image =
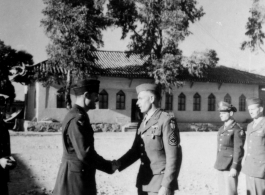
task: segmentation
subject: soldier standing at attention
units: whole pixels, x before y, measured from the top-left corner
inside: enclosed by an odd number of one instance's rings
[[[245,138],[245,133],[243,129],[237,124],[233,117],[234,113],[238,110],[233,106],[226,102],[220,101],[218,109],[220,113],[220,118],[224,125],[219,129],[217,139],[217,158],[215,163],[214,168],[218,170],[218,189],[220,195],[237,195],[238,177],[239,173],[241,169],[241,163],[244,153],[244,149],[243,149]]]
[[[53,193],[55,195],[97,195],[95,177],[96,169],[109,173],[113,173],[113,167],[111,161],[107,161],[97,154],[94,148],[94,132],[91,126],[87,112],[91,109],[95,109],[95,104],[98,100],[99,82],[98,80],[83,80],[77,84],[77,86],[73,89],[76,95],[76,103],[63,120],[62,127],[63,155],[56,182]]]
[[[10,139],[9,131],[8,130],[3,119],[5,114],[6,100],[7,97],[8,99],[8,96],[1,94],[0,95],[0,143],[0,194],[3,195],[9,195],[8,190],[9,174],[9,170],[15,168],[16,164],[16,163],[15,159],[11,156]]]
[[[264,108],[262,100],[258,98],[248,98],[247,101],[248,108],[250,115],[253,120],[247,127],[247,132],[246,151],[245,160],[243,166],[242,171],[246,176],[246,183],[247,195],[265,195],[265,118],[263,115],[263,110]]]
[[[173,195],[174,191],[178,189],[178,180],[177,180],[181,162],[181,154],[180,137],[179,132],[175,118],[170,117],[167,113],[160,110],[158,106],[160,99],[160,92],[157,85],[153,84],[143,84],[136,87],[138,98],[137,105],[139,106],[141,113],[145,114],[144,118],[136,132],[136,137],[130,150],[117,161],[120,166],[118,170],[121,171],[128,167],[139,159],[142,160],[137,178],[136,186],[138,189],[138,195]]]

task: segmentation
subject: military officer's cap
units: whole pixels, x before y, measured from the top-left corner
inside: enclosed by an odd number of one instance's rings
[[[158,86],[159,85],[148,83],[143,83],[145,84],[141,84],[136,87],[137,94],[138,94],[143,91],[152,91],[157,92],[159,91]]]
[[[93,79],[86,79],[81,81],[80,81],[75,84],[72,88],[75,94],[77,95],[81,95],[85,93],[85,92],[89,92],[91,93],[96,92],[94,93],[99,93],[99,87],[100,81]]]
[[[223,101],[221,101],[220,103],[219,101],[218,108],[219,112],[232,112],[230,111],[235,112],[237,111],[236,107],[233,106],[233,105]]]
[[[247,98],[246,102],[247,100],[247,103],[248,106],[255,104],[262,106],[263,106],[263,102],[262,99],[254,97],[250,97],[252,98]]]

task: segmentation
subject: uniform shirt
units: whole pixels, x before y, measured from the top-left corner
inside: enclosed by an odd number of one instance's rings
[[[143,121],[137,130],[135,139],[131,148],[126,154],[119,159],[121,165],[119,171],[123,170],[139,159],[141,160],[141,164],[137,178],[136,186],[143,189],[143,191],[158,192],[161,186],[169,188],[173,190],[178,189],[178,184],[177,179],[180,167],[181,161],[181,152],[179,131],[177,125],[175,118],[170,117],[166,112],[162,112],[159,108],[155,112],[145,125],[144,125]]]
[[[242,170],[241,169],[241,162],[244,155],[244,149],[243,149],[245,138],[245,133],[243,129],[233,120],[227,127],[221,126],[218,132],[217,141],[217,158],[215,163],[214,168],[218,170],[229,170],[232,168],[236,169],[238,171]]]
[[[242,171],[247,175],[253,177],[261,178],[265,179],[265,117],[262,117],[262,118],[258,124],[253,128],[253,122],[250,123],[247,128],[247,149],[245,157],[245,160]]]

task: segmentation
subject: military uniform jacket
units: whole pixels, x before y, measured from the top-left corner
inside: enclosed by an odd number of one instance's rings
[[[245,134],[244,130],[240,127],[238,125],[234,120],[228,127],[224,128],[224,126],[220,127],[217,138],[217,158],[215,163],[214,168],[221,171],[224,170],[229,170],[232,168],[236,169],[238,171],[242,170],[241,169],[241,162],[244,155],[244,148]]]
[[[261,178],[265,179],[265,117],[263,117],[263,118],[253,129],[253,122],[250,123],[247,128],[247,147],[244,164],[243,165],[242,172],[249,176],[254,177]]]
[[[143,189],[143,191],[154,192],[158,192],[161,186],[169,188],[173,190],[178,189],[178,183],[177,178],[179,173],[182,157],[181,149],[180,145],[180,137],[179,132],[176,121],[174,118],[169,117],[167,113],[162,111],[158,108],[146,124],[145,126],[143,121],[137,130],[135,139],[131,148],[126,154],[119,159],[121,165],[119,171],[123,170],[139,159],[141,160],[141,164],[137,178],[136,186]]]
[[[111,173],[112,169],[111,162],[107,161],[97,154],[94,148],[94,133],[92,128],[87,114],[84,109],[76,105],[75,105],[66,116],[62,124],[63,132],[62,130],[63,151],[63,155],[58,174],[53,194],[58,195],[96,195],[96,184],[95,177],[96,169],[109,173]]]
[[[8,130],[5,125],[3,121],[0,124],[0,158],[7,157],[9,157],[11,155],[10,140],[10,136]],[[8,182],[9,180],[9,171],[7,169],[3,169],[0,165],[0,185]]]

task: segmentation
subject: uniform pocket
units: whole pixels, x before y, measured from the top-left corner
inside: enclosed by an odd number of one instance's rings
[[[148,141],[148,145],[151,151],[152,150],[162,150],[163,148],[162,134],[161,129],[157,128],[156,128],[154,129],[153,129],[149,132],[147,136],[148,140],[146,141]]]
[[[70,161],[69,165],[70,169],[71,172],[75,172],[79,173],[84,172],[84,168],[85,168],[83,163],[82,162],[74,161]]]

